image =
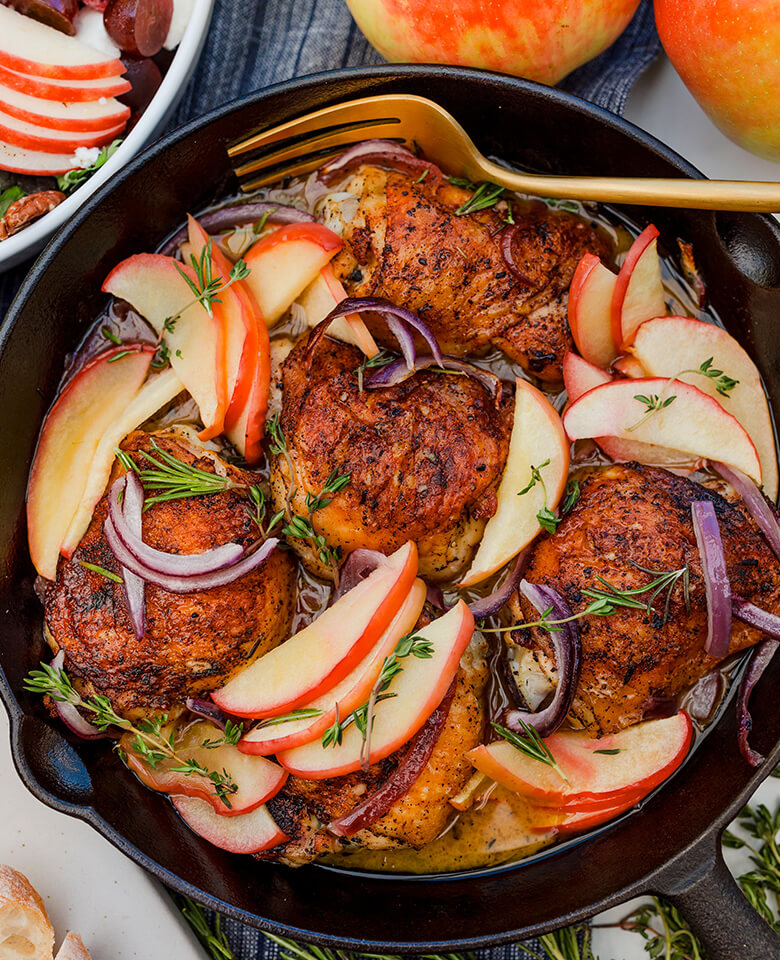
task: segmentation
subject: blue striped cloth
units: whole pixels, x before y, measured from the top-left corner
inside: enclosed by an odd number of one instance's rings
[[[199,67],[179,107],[171,127],[176,126],[244,93],[298,76],[339,68],[377,64],[383,61],[358,30],[343,0],[217,0],[212,26]],[[639,10],[623,35],[604,54],[569,75],[560,87],[616,113],[622,113],[633,83],[661,50],[655,29],[651,0],[642,0]],[[279,947],[252,928],[227,919],[223,926],[238,960],[279,960]],[[27,269],[23,267],[0,278],[0,315],[4,315]],[[515,945],[481,952],[485,960],[516,960],[529,955]],[[540,946],[532,941],[526,945],[540,953]]]

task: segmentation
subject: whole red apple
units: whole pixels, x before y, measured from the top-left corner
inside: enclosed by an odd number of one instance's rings
[[[659,33],[666,52],[683,81],[704,110],[725,135],[751,152],[780,161],[780,0],[655,0],[655,17]]]
[[[346,0],[361,30],[382,55],[393,61],[447,63],[483,68],[511,74],[548,84],[556,83],[577,67],[601,53],[622,33],[636,10],[639,0]]]

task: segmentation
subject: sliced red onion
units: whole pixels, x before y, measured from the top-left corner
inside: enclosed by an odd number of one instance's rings
[[[727,481],[741,498],[748,512],[763,533],[770,547],[778,558],[780,558],[780,526],[775,512],[769,502],[752,479],[743,473],[721,462],[714,462],[710,464],[716,472]]]
[[[338,599],[353,588],[387,560],[386,556],[379,551],[363,548],[359,548],[349,554],[339,573],[339,585],[334,594],[334,601]]]
[[[224,730],[226,725],[227,718],[223,711],[212,701],[203,699],[190,697],[186,699],[185,706],[191,713],[208,720],[217,726]]]
[[[710,501],[694,501],[691,505],[692,520],[702,567],[706,593],[708,624],[708,630],[705,649],[708,654],[719,659],[727,656],[729,647],[732,613],[731,590],[715,507]]]
[[[556,661],[557,683],[553,697],[548,706],[534,713],[523,709],[508,711],[503,722],[510,729],[522,734],[523,730],[520,720],[534,728],[541,738],[549,736],[560,727],[570,710],[574,699],[581,671],[581,642],[575,620],[559,625],[558,629],[549,631]],[[546,585],[534,585],[523,579],[519,587],[520,591],[541,615],[551,608],[555,620],[565,620],[572,617],[572,612],[565,600],[557,591]]]
[[[126,497],[132,491],[135,498],[141,492],[141,506],[143,502],[143,493],[141,485],[135,474],[131,471],[115,481],[110,490],[108,514],[114,529],[125,547],[143,567],[161,574],[177,577],[187,577],[209,574],[239,562],[245,551],[242,545],[230,542],[198,554],[173,554],[152,548],[130,529],[119,501],[119,494],[125,489]]]
[[[387,813],[392,806],[406,795],[426,766],[434,749],[449,712],[457,682],[453,680],[444,698],[412,740],[409,747],[393,773],[377,790],[350,812],[332,821],[328,826],[329,832],[339,837],[349,837],[370,826]]]
[[[501,396],[502,383],[499,377],[491,372],[464,361],[445,355],[438,361],[433,355],[417,355],[413,363],[413,369],[409,368],[406,360],[396,360],[378,370],[366,381],[366,388],[375,389],[395,386],[405,381],[418,371],[432,367],[456,371],[477,380],[495,400]]]
[[[145,596],[145,581],[122,565],[121,572],[123,580],[123,592],[134,635],[140,640],[145,636],[147,623]],[[121,519],[130,535],[140,540],[142,535],[142,517],[144,497],[143,488],[134,473],[126,476],[133,478],[125,481],[122,508],[116,511],[121,515]],[[112,487],[112,493],[116,485],[118,480]]]
[[[76,735],[83,739],[89,740],[110,739],[112,735],[106,731],[102,731],[97,727],[85,719],[74,705],[70,703],[56,700],[52,696],[52,701],[57,714],[64,724]],[[64,652],[62,648],[53,659],[50,665],[53,670],[60,671],[64,666]]]
[[[373,139],[360,142],[333,160],[323,165],[318,172],[318,179],[327,184],[332,184],[343,178],[350,170],[363,165],[370,165],[393,169],[420,176],[427,170],[431,179],[441,180],[443,176],[439,167],[433,163],[418,157],[402,144],[390,139]]]
[[[437,585],[431,584],[426,582],[426,601],[436,609],[444,611],[448,609],[446,603],[442,589]]]
[[[444,359],[435,336],[418,316],[405,308],[397,306],[382,298],[365,297],[361,298],[346,297],[312,330],[306,348],[305,361],[308,366],[319,343],[325,335],[331,322],[338,318],[362,311],[374,312],[383,316],[396,339],[410,371],[414,371],[416,354],[413,337],[410,328],[417,332],[427,342],[438,365],[444,365]]]
[[[763,763],[764,757],[749,746],[748,738],[752,728],[752,718],[748,709],[748,702],[753,689],[774,656],[780,642],[774,639],[767,639],[754,646],[750,652],[748,665],[739,687],[737,703],[738,729],[738,743],[741,754],[750,765],[756,767]]]
[[[773,639],[780,640],[780,617],[768,612],[739,596],[732,596],[732,608],[733,616],[750,626],[754,627]]]
[[[513,255],[513,249],[515,237],[518,229],[518,224],[508,226],[502,230],[500,238],[500,249],[504,263],[508,270],[522,283],[529,286],[534,286],[534,280],[518,268]]]
[[[302,222],[313,222],[315,218],[309,213],[292,206],[266,201],[259,201],[234,204],[205,213],[198,217],[198,223],[209,233],[235,228],[258,222],[268,213],[267,223],[287,224]],[[164,246],[160,252],[164,255],[172,255],[182,243],[188,239],[188,229],[185,225]]]
[[[104,522],[104,535],[107,543],[119,562],[146,581],[172,593],[188,593],[204,591],[228,584],[258,567],[266,560],[278,543],[278,538],[268,538],[253,553],[245,553],[239,561],[231,565],[211,572],[193,576],[175,576],[161,573],[144,566],[124,545],[116,530],[110,517]]]
[[[500,587],[488,595],[468,605],[476,621],[495,615],[504,607],[514,593],[521,578],[531,549],[525,548],[518,556],[513,570]]]

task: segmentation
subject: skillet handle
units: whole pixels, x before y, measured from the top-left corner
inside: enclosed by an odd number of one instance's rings
[[[666,898],[680,911],[704,945],[710,960],[767,960],[780,957],[780,938],[751,906],[728,869],[722,856],[719,831],[714,836],[710,835],[665,870],[656,883],[658,893]]]

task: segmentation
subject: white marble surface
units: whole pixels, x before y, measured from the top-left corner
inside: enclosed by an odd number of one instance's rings
[[[46,808],[25,791],[13,768],[8,742],[7,718],[0,708],[0,862],[10,863],[28,874],[44,898],[60,939],[70,927],[82,933],[96,960],[159,960],[202,960],[203,956],[159,885],[88,826]],[[780,179],[780,165],[756,158],[727,140],[700,110],[666,59],[653,66],[639,83],[629,102],[626,117],[670,145],[710,177],[745,179]],[[596,949],[602,960],[641,960],[646,957],[639,936],[609,929],[597,929],[594,936]],[[762,786],[758,799],[773,807],[780,799],[780,781],[774,780]],[[597,922],[616,922],[632,909],[629,903],[598,918]]]

